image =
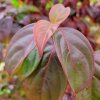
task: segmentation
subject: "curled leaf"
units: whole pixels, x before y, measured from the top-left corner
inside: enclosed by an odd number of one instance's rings
[[[33,31],[34,35],[34,39],[38,49],[40,56],[42,56],[44,48],[47,42],[56,30],[58,26],[56,25],[51,24],[49,21],[43,20],[38,21],[37,23],[35,23]]]
[[[56,4],[56,5],[52,7],[49,14],[50,22],[45,20],[41,20],[36,23],[35,22],[34,30],[33,30],[35,42],[39,52],[40,56],[42,56],[44,48],[47,42],[56,30],[61,23],[69,16],[70,12],[70,8],[69,7],[65,8],[62,4]]]
[[[49,18],[51,23],[56,24],[60,24],[69,16],[70,12],[70,8],[69,7],[65,8],[62,4],[58,4],[54,5],[51,9],[49,13]]]

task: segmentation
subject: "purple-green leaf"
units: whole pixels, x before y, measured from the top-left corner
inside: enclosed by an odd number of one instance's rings
[[[100,50],[98,50],[94,52],[94,56],[95,64],[95,74],[94,74],[100,81]]]
[[[100,79],[98,79],[98,78],[94,76],[93,78],[92,89],[92,97],[93,99],[91,100],[100,100]]]
[[[96,99],[92,99],[92,98],[91,85],[87,88],[84,88],[83,90],[76,94],[76,100],[94,100]]]
[[[8,44],[7,52],[6,61],[6,65],[5,67],[6,69],[9,73],[10,74],[14,73],[19,69],[20,65],[23,61],[33,48],[35,48],[35,45],[33,41],[34,41],[33,38],[33,30],[32,32],[33,28],[33,24],[31,24],[27,26],[18,31],[14,36],[11,41],[9,45]]]
[[[100,98],[100,50],[98,50],[94,52],[95,68],[95,73],[93,77],[92,91],[92,94],[93,100],[99,100]]]
[[[13,21],[11,17],[8,17],[0,19],[0,42],[3,42],[6,38],[7,40],[7,38],[10,34],[12,29]]]
[[[34,47],[27,57],[25,59],[21,65],[18,71],[16,71],[16,73],[20,78],[21,79],[28,77],[30,74],[36,70],[39,64],[41,59],[40,58],[38,51],[36,47]]]
[[[64,74],[62,70],[61,65],[58,59],[52,44],[50,44],[45,48],[44,53],[42,59],[36,70],[28,77],[24,80],[23,84],[27,94],[30,100],[60,100],[62,99],[67,83],[66,85],[66,80]]]
[[[87,39],[78,31],[74,29],[70,28],[59,28],[54,35],[53,38],[56,50],[60,63],[61,62],[63,70],[66,76],[66,78],[70,85],[73,91],[74,92],[76,93],[80,91],[86,87],[88,87],[91,83],[94,70],[94,61],[92,53],[92,49]]]

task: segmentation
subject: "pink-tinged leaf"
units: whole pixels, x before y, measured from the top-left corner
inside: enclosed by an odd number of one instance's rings
[[[94,74],[100,81],[100,50],[98,50],[94,52],[94,56],[95,64],[95,74]]]
[[[93,77],[92,90],[92,94],[93,100],[99,100],[100,98],[100,50],[98,50],[94,52],[95,68],[95,73]]]
[[[100,77],[98,80],[98,78],[94,76],[93,78],[92,89],[92,100],[100,100]],[[100,73],[100,72],[99,71],[99,73]]]
[[[100,66],[100,50],[98,50],[94,52],[94,56],[95,62],[99,64]]]
[[[6,61],[6,65],[5,67],[6,69],[9,73],[10,74],[14,73],[19,67],[19,66],[23,61],[25,58],[35,46],[34,42],[32,41],[34,41],[33,38],[33,30],[32,32],[33,28],[33,24],[31,24],[27,26],[18,31],[14,36],[11,41],[9,45],[8,44],[7,52]]]
[[[47,44],[45,49],[44,50],[44,56],[43,54],[42,59],[36,70],[28,77],[23,81],[23,84],[26,91],[26,95],[28,95],[29,99],[30,100],[61,100],[64,93],[65,89],[67,85],[65,77],[59,61],[55,52],[55,51],[53,44]]]
[[[58,57],[60,62],[61,62],[63,70],[66,76],[67,81],[68,81],[70,86],[74,93],[76,92],[76,93],[80,91],[86,87],[88,87],[91,83],[94,70],[94,65],[93,52],[90,44],[86,38],[78,31],[74,29],[70,28],[61,28],[56,31],[56,32],[53,36],[55,46]]]
[[[34,39],[39,52],[40,56],[42,56],[44,49],[45,46],[47,42],[56,30],[58,26],[56,25],[51,24],[49,21],[43,20],[38,21],[37,23],[35,23],[33,31],[34,35]]]
[[[83,90],[76,94],[76,100],[96,100],[92,98],[91,86],[87,87],[89,88],[84,88]]]
[[[70,12],[70,8],[69,7],[65,8],[62,4],[58,4],[54,5],[51,9],[49,13],[49,18],[51,23],[56,24],[60,25],[58,24],[60,24],[69,16]]]

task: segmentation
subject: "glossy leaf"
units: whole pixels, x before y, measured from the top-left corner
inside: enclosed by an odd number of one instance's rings
[[[64,74],[62,70],[61,65],[57,57],[53,48],[53,46],[54,45],[50,44],[47,46],[46,47],[44,51],[44,54],[40,63],[35,71],[28,77],[23,81],[23,84],[27,94],[30,100],[61,100],[65,90],[66,86],[66,80]]]
[[[47,42],[53,34],[57,28],[59,26],[53,25],[49,22],[45,20],[41,20],[39,21],[36,23],[35,23],[33,31],[34,35],[34,39],[38,49],[40,56],[42,56],[44,49],[45,46]]]
[[[78,31],[74,29],[70,28],[61,28],[57,31],[56,32],[53,37],[56,50],[58,57],[62,65],[63,70],[66,76],[66,78],[68,81],[74,93],[75,91],[76,93],[80,91],[86,87],[87,87],[91,84],[94,68],[94,62],[92,53],[92,49],[89,43],[85,37]]]
[[[43,51],[45,46],[47,42],[51,37],[58,27],[59,25],[60,24],[69,16],[70,12],[70,8],[69,7],[65,8],[62,4],[58,4],[54,5],[51,9],[49,14],[50,22],[45,20],[41,20],[36,23],[35,22],[34,30],[33,30],[35,42],[39,52],[39,53],[42,58]]]
[[[6,65],[5,67],[6,69],[9,73],[10,74],[15,72],[19,67],[19,66],[30,52],[34,47],[35,49],[35,45],[33,41],[33,30],[32,32],[33,28],[33,24],[31,24],[27,26],[18,31],[14,36],[11,41],[9,45],[8,46],[6,60]]]
[[[37,69],[38,65],[40,62],[40,57],[38,51],[36,47],[33,48],[33,49],[25,59],[21,65],[19,69],[16,73],[20,78],[21,79],[23,79],[27,77],[33,72]]]
[[[70,8],[69,7],[65,8],[62,4],[58,4],[54,5],[51,9],[49,13],[49,18],[51,23],[56,24],[60,25],[58,24],[60,24],[69,16],[70,12]]]

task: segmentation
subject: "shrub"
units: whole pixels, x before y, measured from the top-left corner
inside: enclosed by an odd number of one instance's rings
[[[62,4],[57,4],[52,7],[50,11],[49,16],[50,21],[44,20],[37,21],[37,22],[26,26],[17,32],[13,38],[12,39],[9,45],[7,50],[6,63],[6,67],[5,67],[11,77],[13,75],[18,75],[22,82],[27,94],[28,95],[30,100],[62,100],[60,99],[67,100],[95,100],[93,99],[98,100],[100,99],[100,94],[99,96],[100,90],[100,80],[99,82],[100,76],[100,68],[99,70],[100,64],[100,52],[98,51],[93,54],[93,51],[91,46],[89,42],[82,33],[72,28],[66,27],[64,27],[58,28],[61,23],[68,17],[70,13],[70,9],[69,7],[65,8]],[[96,71],[95,69],[96,66]]]

